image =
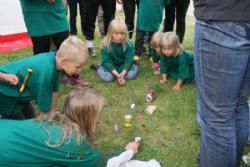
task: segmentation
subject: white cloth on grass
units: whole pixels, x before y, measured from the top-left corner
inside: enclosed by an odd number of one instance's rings
[[[108,160],[107,165],[107,167],[161,167],[159,163],[155,160],[153,159],[149,161],[130,160],[133,156],[133,150],[128,150],[123,152],[118,156],[114,157]]]

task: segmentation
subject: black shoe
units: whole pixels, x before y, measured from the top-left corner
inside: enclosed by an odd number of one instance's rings
[[[90,58],[91,57],[95,57],[96,55],[96,53],[91,46],[90,48],[89,46],[88,50]]]
[[[98,64],[91,64],[90,67],[90,69],[97,71],[100,67],[102,65]]]

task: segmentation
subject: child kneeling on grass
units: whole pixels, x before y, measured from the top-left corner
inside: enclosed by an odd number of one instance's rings
[[[133,61],[134,53],[134,49],[132,43],[129,41],[128,36],[128,32],[125,22],[118,19],[115,19],[110,23],[107,34],[104,39],[103,46],[102,51],[101,49],[102,58],[102,62],[101,66],[97,71],[98,76],[104,81],[106,82],[110,82],[112,81],[116,78],[118,80],[118,84],[123,85],[125,84],[125,79],[131,80],[136,78],[138,71],[138,65],[134,64]]]
[[[152,64],[151,66],[153,70],[155,70],[154,74],[159,75],[160,73],[160,60],[162,53],[161,54],[161,49],[160,44],[161,38],[164,34],[165,33],[157,31],[159,32],[155,32],[152,37],[150,43],[150,53],[152,60]]]
[[[180,91],[182,86],[183,86],[184,82],[190,82],[194,81],[194,73],[193,54],[183,49],[180,43],[177,35],[173,32],[167,32],[162,36],[160,44],[161,48],[162,56],[160,60],[160,73],[162,74],[162,78],[160,81],[161,84],[165,84],[168,82],[168,78],[171,78],[177,80],[176,84],[172,87],[173,92],[174,91]]]
[[[0,157],[0,166],[4,166],[47,167],[55,166],[60,167],[66,166],[69,167],[106,167],[106,161],[98,150],[93,147],[94,137],[93,133],[95,132],[97,123],[103,104],[103,98],[98,94],[89,89],[82,90],[78,89],[71,92],[66,98],[61,112],[52,112],[41,115],[35,119],[23,120],[22,121],[1,119],[0,124],[0,130],[1,134],[0,141],[1,148]],[[137,153],[139,144],[134,142],[129,142],[126,147],[126,151],[119,156],[128,160],[132,157],[134,153]],[[109,160],[108,165],[116,164],[122,162],[115,157]],[[143,162],[139,161],[139,164],[144,164]],[[156,166],[145,166],[148,167],[158,167]],[[129,162],[129,164],[134,164],[134,162]],[[138,167],[146,167],[144,166],[135,166]],[[153,162],[149,161],[149,165]],[[119,166],[111,166],[115,167]]]
[[[48,112],[55,109],[60,82],[60,73],[63,72],[70,76],[72,76],[76,74],[80,74],[81,68],[83,65],[87,63],[88,57],[88,52],[87,48],[83,42],[76,37],[69,37],[62,43],[57,53],[53,52],[43,53],[33,56],[19,60],[11,62],[5,65],[0,65],[0,114],[4,118],[16,119],[33,118],[35,114],[34,110],[30,103],[34,99],[40,111],[44,112]],[[19,91],[21,86],[25,79],[27,75],[28,69],[32,70],[30,77],[26,81],[25,87],[21,94]]]
[[[99,113],[102,108],[103,101],[101,96],[88,89],[84,90],[75,90],[70,93],[65,100],[62,111],[60,112],[51,112],[42,115],[33,120],[33,119],[19,121],[13,120],[6,120],[2,119],[0,122],[0,129],[1,133],[0,142],[1,147],[0,158],[0,166],[16,166],[37,167],[62,166],[73,167],[77,166],[92,167],[101,167],[100,163],[102,163],[100,153],[92,147],[93,139],[94,141],[93,134],[96,128],[96,123]]]

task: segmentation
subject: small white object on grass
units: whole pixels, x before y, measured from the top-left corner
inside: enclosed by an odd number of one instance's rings
[[[135,104],[134,103],[130,105],[130,109],[133,110],[135,110]]]
[[[138,144],[141,140],[141,138],[139,137],[135,137],[135,140]]]

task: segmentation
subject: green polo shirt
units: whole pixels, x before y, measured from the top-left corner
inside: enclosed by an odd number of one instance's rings
[[[20,0],[23,14],[26,27],[30,36],[35,37],[37,37],[49,35],[61,32],[67,31],[69,28],[64,5],[62,1],[63,0],[56,0],[55,3],[51,3],[50,4],[48,0]]]
[[[60,83],[60,74],[56,67],[55,56],[55,52],[47,52],[49,53],[44,53],[33,56],[19,60],[0,66],[0,72],[11,74],[15,74],[19,79],[18,85],[10,85],[4,82],[0,82],[0,115],[8,115],[14,110],[13,114],[16,114],[22,111],[22,110],[27,103],[35,99],[35,101],[41,111],[46,112],[50,111],[52,99],[53,92],[58,92],[59,87]],[[25,77],[27,73],[28,68],[32,69],[32,72],[23,92],[18,96],[20,87],[23,82]]]
[[[125,45],[125,47],[121,44],[112,42],[111,45],[110,50],[107,48],[102,48],[101,52],[102,56],[102,66],[107,70],[111,72],[112,72],[113,69],[116,69],[119,73],[123,71],[125,68],[128,72],[131,67],[133,63],[134,51],[134,50],[133,46],[131,42],[127,42]]]
[[[168,77],[178,80],[179,79],[187,81],[191,81],[194,80],[194,69],[193,58],[193,54],[185,50],[183,50],[182,54],[178,55],[175,57],[170,57],[162,56],[160,60],[160,70],[161,74],[168,74]]]
[[[57,147],[48,146],[52,144],[58,143],[63,132],[62,132],[60,123],[54,123],[56,124],[49,123],[43,124],[40,122],[35,122],[31,119],[29,120],[24,120],[20,121],[12,120],[0,120],[0,133],[1,131],[0,140],[0,166],[5,167],[15,167],[19,166],[24,167],[61,167],[65,166],[70,167],[102,167],[101,162],[101,156],[97,149],[91,147],[85,136],[81,141],[79,146],[75,139],[75,134],[73,131],[71,140],[68,135],[67,140],[61,145]]]
[[[168,5],[168,1],[164,0],[140,0],[139,3],[138,11],[137,16],[137,28],[140,30],[150,32],[154,32],[158,31],[159,28],[162,21],[164,6],[167,2]]]

